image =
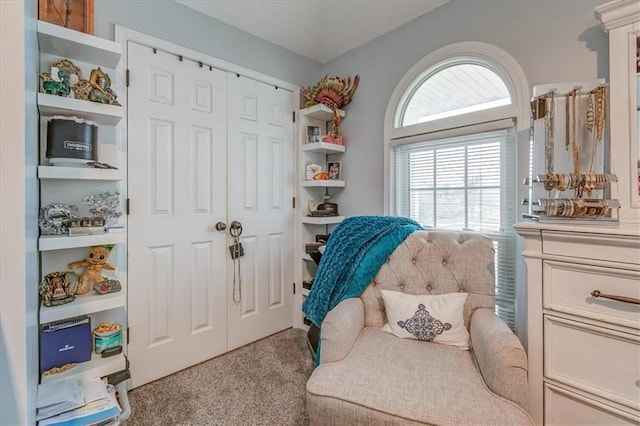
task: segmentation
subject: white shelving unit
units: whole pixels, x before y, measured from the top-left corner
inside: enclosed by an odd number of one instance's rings
[[[296,310],[294,319],[296,326],[304,329],[308,327],[302,314],[301,307],[305,297],[309,294],[309,290],[302,287],[302,282],[311,279],[316,273],[316,264],[309,255],[304,252],[305,243],[315,241],[315,234],[329,234],[333,227],[344,220],[345,216],[309,216],[308,205],[312,200],[316,203],[320,203],[324,194],[332,195],[331,191],[337,191],[346,186],[346,180],[305,180],[304,168],[308,160],[321,166],[323,171],[327,171],[327,162],[338,161],[340,155],[346,151],[345,146],[326,142],[317,142],[307,143],[307,126],[316,126],[323,130],[328,128],[333,116],[333,110],[322,104],[300,110],[298,114],[299,120],[298,128],[300,145],[298,163],[302,178],[299,184],[298,193],[299,206],[298,246],[297,250],[300,255],[296,269],[296,282],[299,283],[295,302]],[[345,111],[339,110],[340,117],[345,117]]]
[[[100,104],[95,102],[63,97],[44,93],[38,93],[38,109],[41,116],[53,116],[57,115],[74,116],[88,120],[94,121],[100,124],[113,125],[117,124],[123,118],[123,111],[121,106]]]
[[[107,233],[95,235],[82,235],[78,236],[58,235],[44,235],[39,238],[39,250],[43,252],[55,250],[60,250],[109,244],[122,244],[126,243],[126,232],[120,232],[116,233]]]
[[[102,377],[111,373],[123,370],[126,368],[126,359],[123,353],[111,357],[103,358],[97,354],[93,353],[91,360],[84,363],[81,363],[72,369],[60,374],[53,376],[42,377],[41,383],[48,383],[56,380],[74,377]]]
[[[122,170],[106,169],[94,169],[82,167],[45,166],[38,166],[38,179],[56,179],[79,180],[93,180],[116,181],[120,181],[124,180],[124,174]]]
[[[71,34],[69,29],[43,21],[38,21],[37,25],[38,33],[38,40],[40,52],[50,53],[63,57],[77,60],[108,68],[115,68],[119,61],[122,55],[122,49],[121,45],[115,42],[76,31]]]
[[[346,184],[345,181],[339,180],[305,180],[302,185],[305,187],[323,187],[327,188],[334,187],[336,188],[341,187],[345,187]]]
[[[41,190],[41,207],[54,203],[72,204],[79,207],[81,215],[91,216],[87,206],[82,205],[82,196],[107,191],[119,190],[123,207],[126,197],[126,158],[123,140],[125,132],[117,127],[123,117],[124,107],[40,93],[37,98],[40,120],[40,136],[41,158],[38,174]],[[101,295],[91,289],[85,295],[76,295],[75,301],[59,306],[40,306],[39,323],[44,324],[88,314],[93,329],[101,322],[121,323],[123,337],[123,353],[105,358],[93,352],[91,360],[79,364],[65,373],[42,377],[42,383],[70,377],[100,377],[126,369],[126,327],[127,281],[126,253],[127,233],[123,232],[76,236],[60,235],[42,235],[39,239],[39,250],[41,254],[41,276],[57,271],[68,270],[68,263],[84,258],[88,247],[111,244],[116,245],[108,261],[117,267],[117,272],[104,270],[104,275],[120,280],[122,289],[118,292]],[[88,78],[91,69],[101,67],[115,83],[115,70],[122,56],[122,47],[118,43],[44,22],[37,22],[41,72],[47,71],[51,62],[62,58],[71,60],[82,69],[81,78]],[[98,124],[99,161],[111,163],[119,169],[95,169],[84,166],[76,167],[49,166],[45,156],[47,120],[56,115],[73,116],[93,121]],[[125,98],[122,89],[112,85],[121,104]],[[77,269],[77,273],[82,274],[83,269]]]

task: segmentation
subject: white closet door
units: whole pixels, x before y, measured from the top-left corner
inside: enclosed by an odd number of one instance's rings
[[[131,202],[129,224],[129,277],[128,308],[131,336],[128,352],[131,363],[133,385],[138,386],[213,357],[226,351],[227,289],[226,265],[227,257],[226,232],[214,230],[215,222],[226,220],[226,113],[227,101],[226,72],[199,66],[190,60],[180,61],[178,57],[129,42],[127,55],[131,78],[128,97],[128,192]]]
[[[228,81],[229,106],[228,111],[228,201],[229,221],[240,221],[243,227],[241,239],[246,255],[239,259],[240,273],[238,278],[238,262],[228,261],[229,292],[228,325],[228,346],[232,349],[292,326],[293,240],[293,125],[292,121],[293,101],[292,92],[229,72]]]

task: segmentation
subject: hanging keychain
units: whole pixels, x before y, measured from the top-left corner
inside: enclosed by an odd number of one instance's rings
[[[240,257],[244,256],[244,249],[240,240],[240,236],[242,233],[242,227],[241,223],[237,221],[233,221],[230,226],[229,231],[230,234],[233,239],[233,244],[229,248],[230,254],[233,261],[233,300],[235,304],[239,304],[241,300],[241,280]],[[235,274],[237,269],[237,275]]]

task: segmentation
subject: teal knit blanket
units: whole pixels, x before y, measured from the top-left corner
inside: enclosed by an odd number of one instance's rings
[[[347,218],[334,229],[328,241],[318,267],[312,288],[302,307],[305,316],[319,328],[327,313],[343,300],[361,295],[389,256],[412,232],[423,228],[410,218],[386,216],[356,216]]]

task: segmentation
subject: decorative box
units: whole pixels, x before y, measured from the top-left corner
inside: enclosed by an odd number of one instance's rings
[[[85,315],[67,319],[42,325],[40,331],[40,372],[42,373],[55,367],[61,367],[67,364],[84,362],[91,360],[91,329],[90,318]]]
[[[47,143],[46,156],[51,164],[72,165],[76,165],[98,160],[98,138],[97,136],[98,128],[95,123],[75,117],[54,116],[47,124]]]

